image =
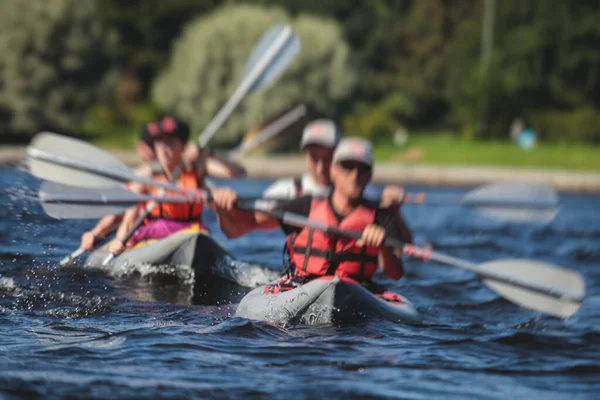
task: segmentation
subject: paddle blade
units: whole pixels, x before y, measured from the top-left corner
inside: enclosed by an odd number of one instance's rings
[[[41,187],[38,196],[43,209],[49,216],[59,219],[94,219],[101,218],[105,216],[119,214],[140,202],[140,197],[136,194],[120,188],[103,189],[102,192],[94,190],[88,190],[77,187],[59,184],[52,182],[44,182]]]
[[[39,152],[55,155],[91,165],[98,165],[107,170],[113,171],[126,178],[132,175],[128,167],[117,158],[83,141],[76,139],[48,132],[42,132],[34,137],[27,149],[27,164],[31,173],[38,178],[68,185],[95,188],[113,187],[130,179],[117,179],[85,171],[84,169],[71,167],[58,163],[46,161],[35,157]]]
[[[520,223],[536,223],[543,224],[551,222],[557,215],[559,207],[559,199],[553,188],[544,184],[510,183],[501,183],[483,186],[468,193],[461,201],[461,205],[472,207],[480,214],[488,217]]]
[[[483,283],[501,296],[523,307],[544,312],[559,318],[566,318],[578,311],[585,295],[585,283],[581,274],[575,271],[544,263],[526,260],[500,260],[479,264],[478,269],[492,273],[501,274],[511,279],[523,282],[531,282],[531,287],[544,287],[547,291],[527,289],[507,282],[483,278]]]
[[[306,115],[306,106],[302,103],[281,116],[257,133],[253,138],[246,142],[242,143],[235,148],[229,151],[228,155],[231,157],[247,152],[264,144],[288,128]]]
[[[242,79],[246,79],[252,75],[252,71],[260,67],[261,62],[271,53],[275,54],[268,66],[259,76],[249,90],[252,91],[264,88],[278,79],[298,53],[300,49],[300,39],[290,26],[279,24],[272,27],[264,33],[259,42],[255,47],[246,63],[242,73]]]

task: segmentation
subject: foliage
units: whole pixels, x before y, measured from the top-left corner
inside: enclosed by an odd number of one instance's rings
[[[593,107],[583,107],[572,111],[552,110],[548,110],[532,113],[528,118],[532,127],[534,128],[542,140],[547,141],[567,143],[582,142],[582,141],[600,143],[600,110]]]
[[[344,132],[348,134],[362,136],[373,141],[379,141],[384,140],[403,126],[399,121],[410,119],[415,114],[415,107],[411,99],[399,93],[390,95],[374,106],[364,104],[360,104],[355,108],[353,113],[345,118],[344,123]]]
[[[597,2],[585,2],[575,4],[571,2],[507,0],[497,3],[494,50],[491,65],[487,72],[482,70],[478,49],[481,27],[479,21],[473,18],[467,20],[457,28],[454,40],[448,45],[448,75],[446,93],[454,120],[462,126],[464,132],[473,132],[481,119],[485,117],[488,123],[483,132],[485,137],[506,137],[509,124],[514,118],[534,114],[545,115],[537,120],[559,122],[559,115],[571,114],[578,108],[585,110],[598,108],[600,84],[600,58],[592,45],[600,42],[600,27],[597,23],[600,12]],[[579,125],[570,130],[573,139],[590,139],[593,135],[589,129],[580,129],[580,116],[590,114],[575,112],[570,120]],[[545,132],[556,131],[547,123],[543,123]],[[546,138],[557,139],[558,135],[548,134]],[[557,118],[550,118],[549,113],[557,112]]]
[[[0,6],[0,48],[4,49],[0,62],[0,131],[4,134],[18,134],[29,136],[40,130],[47,129],[71,133],[77,131],[83,117],[88,108],[109,94],[111,73],[111,60],[108,49],[115,43],[115,36],[96,19],[96,5],[95,1],[61,0],[33,0],[25,2],[18,0],[4,0]]]
[[[171,50],[172,43],[181,33],[182,28],[191,20],[215,8],[221,1],[215,0],[98,0],[100,5],[98,12],[98,18],[118,32],[120,39],[120,45],[114,49],[121,62],[128,67],[130,74],[140,81],[142,92],[146,95],[153,79],[160,70],[167,64]]]
[[[204,128],[237,87],[245,61],[262,34],[273,24],[291,20],[283,9],[251,6],[226,6],[205,17],[193,21],[185,29],[182,36],[176,43],[169,66],[158,78],[153,86],[152,97],[157,104],[191,123],[196,130]],[[334,20],[300,15],[290,22],[301,40],[301,52],[274,87],[255,93],[248,97],[224,126],[218,136],[220,140],[234,141],[240,134],[270,115],[298,102],[303,102],[321,114],[336,116],[341,102],[349,96],[354,85],[355,75],[351,65],[349,47],[344,41],[340,30]]]

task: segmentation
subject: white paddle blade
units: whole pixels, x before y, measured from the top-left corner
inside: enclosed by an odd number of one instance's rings
[[[484,185],[470,192],[462,199],[461,204],[467,206],[474,207],[477,212],[488,217],[506,220],[519,223],[536,223],[543,224],[551,222],[556,216],[558,212],[559,200],[557,194],[553,188],[544,184],[533,184],[514,182]]]
[[[111,188],[100,191],[84,189],[52,182],[44,182],[41,187],[38,196],[43,209],[49,216],[59,219],[95,219],[110,215],[120,214],[130,207],[134,206],[140,202],[140,196],[136,194],[120,188]],[[120,203],[110,202],[115,200],[120,201]]]
[[[228,153],[229,157],[237,156],[242,153],[248,152],[266,143],[288,128],[302,118],[306,116],[306,106],[302,103],[281,116],[264,128],[248,141],[239,145]]]
[[[99,219],[109,215],[117,215],[122,213],[133,205],[129,204],[96,204],[92,206],[86,204],[68,203],[48,203],[42,202],[42,209],[50,216],[57,219]]]
[[[117,179],[100,175],[83,170],[36,158],[40,153],[56,155],[87,164],[100,166],[123,175],[124,177],[132,175],[129,168],[117,158],[101,150],[90,144],[80,140],[48,132],[42,132],[34,137],[27,150],[27,162],[30,172],[38,178],[75,186],[95,188],[113,187],[122,183],[124,179]]]
[[[269,56],[269,52],[277,51],[268,68],[259,76],[251,87],[250,91],[265,88],[279,78],[287,68],[289,64],[295,57],[298,53],[300,49],[300,39],[290,26],[281,24],[273,26],[263,35],[251,54],[242,72],[242,79],[245,79],[252,74],[253,70],[259,67],[262,59]]]
[[[531,290],[508,283],[490,279],[483,279],[483,283],[501,296],[523,307],[544,312],[559,318],[567,318],[579,310],[585,294],[585,281],[579,272],[539,262],[526,260],[499,260],[480,264],[478,268],[485,271],[504,275],[517,281],[532,282],[532,287],[543,287],[549,290],[545,293],[540,290]],[[550,293],[562,293],[562,296],[551,295]]]
[[[519,223],[546,224],[552,222],[560,210],[558,208],[552,209],[543,209],[539,210],[531,209],[507,208],[497,207],[477,207],[473,210],[479,214],[489,218],[497,219],[515,223]]]

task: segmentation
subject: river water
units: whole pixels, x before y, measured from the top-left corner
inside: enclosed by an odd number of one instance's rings
[[[598,399],[600,391],[600,197],[561,194],[562,209],[554,222],[544,226],[513,225],[476,216],[468,210],[447,206],[406,206],[403,212],[419,243],[430,243],[436,250],[477,262],[502,258],[532,258],[579,270],[586,278],[587,296],[580,311],[565,321],[514,306],[484,287],[473,274],[449,266],[406,260],[406,276],[398,282],[378,280],[410,299],[424,316],[424,325],[413,326],[373,320],[350,326],[300,327],[286,329],[232,317],[235,306],[206,306],[181,304],[189,285],[189,275],[179,269],[164,290],[172,293],[156,299],[156,276],[170,273],[141,267],[128,272],[92,269],[77,265],[59,268],[58,261],[78,245],[80,235],[93,221],[59,221],[46,216],[35,199],[38,181],[16,167],[0,167],[0,394],[0,398],[148,398],[403,398],[410,399],[455,398]],[[256,233],[230,242],[217,232],[214,215],[207,211],[207,221],[218,240],[239,259],[276,267],[280,264],[283,235],[278,231]],[[234,183],[244,194],[258,194],[268,181],[249,181]],[[426,189],[432,192],[464,194],[466,189]]]

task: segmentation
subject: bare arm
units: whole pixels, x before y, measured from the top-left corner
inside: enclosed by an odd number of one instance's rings
[[[378,255],[379,263],[381,266],[384,273],[393,280],[397,280],[401,279],[404,273],[402,260],[399,256],[400,251],[395,249],[385,248],[381,248]]]
[[[228,238],[236,238],[257,229],[273,229],[279,226],[279,221],[263,213],[240,210],[234,206],[237,199],[237,193],[231,189],[227,188],[221,188],[212,190],[213,201],[211,206],[216,212],[219,225],[222,230]]]
[[[82,236],[80,246],[81,249],[88,251],[92,250],[95,247],[96,239],[104,236],[114,228],[122,218],[122,215],[110,215],[112,216],[107,216],[101,219],[92,230],[85,232]]]
[[[116,237],[119,241],[123,242],[123,241],[127,234],[133,226],[137,218],[140,210],[136,207],[132,207],[127,210],[124,215],[123,220],[117,232]]]

